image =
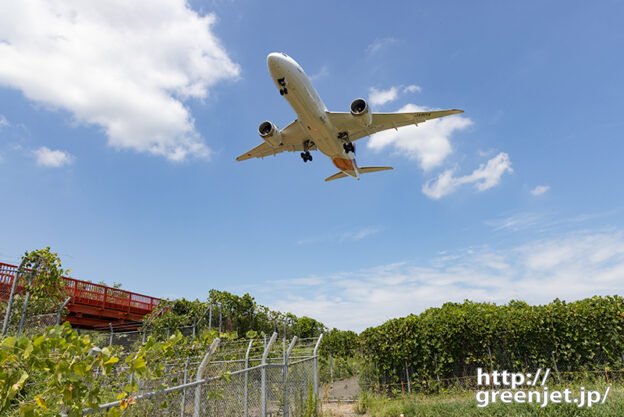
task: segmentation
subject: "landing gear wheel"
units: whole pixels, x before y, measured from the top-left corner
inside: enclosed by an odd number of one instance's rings
[[[351,152],[355,153],[355,149],[353,143],[350,142],[348,143],[343,144],[343,149],[344,149],[346,153]]]
[[[286,87],[283,88],[278,91],[280,91],[280,95],[284,95],[288,94],[288,91]]]
[[[312,155],[308,152],[310,151],[305,151],[307,152],[302,152],[300,155],[304,162],[311,161],[313,160]]]

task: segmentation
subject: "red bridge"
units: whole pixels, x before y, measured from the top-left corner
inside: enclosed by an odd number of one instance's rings
[[[158,304],[160,299],[123,290],[67,277],[63,277],[67,294],[71,298],[67,306],[69,313],[63,320],[71,323],[73,327],[82,328],[101,328],[111,322],[115,327],[124,324],[126,328],[133,324],[138,327],[146,314],[150,313]],[[18,267],[0,262],[0,301],[8,301],[11,289]],[[16,293],[24,293],[28,278],[28,273],[21,275],[17,283]]]

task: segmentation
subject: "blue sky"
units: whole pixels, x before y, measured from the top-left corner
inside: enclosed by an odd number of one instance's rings
[[[17,263],[23,251],[51,245],[76,278],[123,283],[123,288],[156,296],[206,299],[210,288],[253,294],[260,303],[320,319],[328,325],[357,330],[449,301],[473,300],[503,302],[518,298],[534,303],[618,293],[624,284],[623,109],[623,2],[422,3],[328,2],[303,3],[159,0],[94,4],[33,0],[1,5],[0,22],[0,186],[4,196],[0,212],[0,261]],[[331,162],[317,152],[313,162],[304,165],[297,153],[238,163],[233,158],[260,143],[256,127],[266,119],[283,128],[296,117],[269,79],[265,56],[272,51],[285,51],[303,66],[330,110],[346,112],[352,99],[365,96],[376,111],[461,108],[464,114],[363,139],[357,143],[359,165],[391,165],[394,171],[326,183],[322,180],[336,171]]]

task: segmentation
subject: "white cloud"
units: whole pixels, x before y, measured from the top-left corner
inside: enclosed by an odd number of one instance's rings
[[[313,81],[316,80],[324,78],[328,76],[329,76],[329,70],[327,66],[328,65],[323,65],[317,73],[309,76],[309,79]]]
[[[7,127],[11,126],[9,122],[4,115],[0,114],[0,128]]]
[[[422,88],[420,86],[416,85],[409,85],[403,88],[403,90],[404,93],[413,93],[418,92],[418,93],[422,92]]]
[[[367,227],[361,229],[344,233],[340,235],[340,242],[349,241],[357,241],[378,233],[384,229],[377,227]]]
[[[97,125],[103,129],[111,146],[162,155],[173,161],[183,160],[188,155],[208,157],[211,151],[195,129],[193,117],[182,102],[187,99],[203,99],[207,97],[209,88],[219,81],[237,76],[240,68],[229,59],[225,50],[211,30],[217,18],[212,14],[201,16],[189,8],[185,0],[152,0],[89,2],[78,0],[32,0],[7,3],[0,15],[0,84],[19,90],[28,98],[44,105],[69,111],[78,122]]]
[[[297,244],[301,245],[314,244],[318,244],[326,242],[336,242],[340,243],[352,241],[359,241],[382,231],[384,228],[373,226],[360,228],[359,229],[347,231],[340,233],[328,233],[321,235],[314,236],[299,240]]]
[[[406,156],[410,159],[418,161],[423,170],[429,170],[440,165],[447,156],[451,153],[452,149],[449,139],[454,132],[462,130],[472,125],[472,121],[468,118],[456,115],[427,121],[417,126],[412,125],[403,127],[397,130],[391,129],[372,135],[367,145],[371,149],[378,151],[392,145],[398,153]],[[397,111],[402,112],[414,112],[430,110],[424,107],[412,104],[408,104]]]
[[[373,106],[382,106],[388,103],[395,101],[399,97],[399,93],[405,94],[408,93],[421,92],[422,88],[416,85],[409,85],[404,87],[402,86],[393,86],[388,89],[384,90],[380,90],[373,87],[369,88],[369,103]]]
[[[478,168],[468,175],[457,177],[453,176],[453,170],[447,170],[443,172],[434,180],[428,181],[422,188],[423,193],[429,197],[434,199],[438,199],[454,192],[457,188],[463,184],[474,183],[479,191],[483,191],[493,187],[499,184],[501,176],[506,172],[513,172],[508,154],[501,152],[485,164],[481,164]]]
[[[541,186],[536,186],[535,188],[531,190],[531,194],[535,196],[538,196],[543,194],[550,190],[550,186],[544,185],[539,185]]]
[[[383,106],[383,105],[393,101],[398,97],[398,91],[397,87],[391,87],[390,89],[384,90],[379,90],[375,88],[369,88],[369,101],[371,106]]]
[[[506,230],[517,231],[529,228],[542,224],[544,220],[544,216],[533,213],[520,213],[509,216],[486,221],[485,224],[492,227],[494,231]]]
[[[329,326],[360,331],[369,326],[378,325],[388,319],[421,312],[426,308],[438,306],[449,301],[460,302],[466,299],[502,303],[517,299],[536,304],[546,303],[558,298],[569,301],[594,296],[620,293],[624,283],[624,231],[611,231],[603,232],[573,232],[554,238],[533,240],[522,245],[505,249],[493,250],[487,247],[474,247],[446,255],[421,265],[407,262],[397,263],[353,272],[316,276],[291,281],[285,279],[278,284],[281,290],[275,299],[267,300],[272,307],[299,315],[307,315],[320,320]]]
[[[368,54],[373,54],[377,52],[381,49],[385,47],[393,44],[398,42],[398,40],[394,38],[390,37],[385,37],[387,38],[379,38],[375,39],[372,43],[368,45],[367,50]]]
[[[44,146],[43,146],[38,149],[32,152],[35,158],[38,165],[49,167],[61,167],[65,165],[69,165],[74,162],[75,157],[72,155],[70,153],[58,150],[52,150]]]
[[[615,216],[621,217],[622,208],[613,209],[589,214],[581,214],[570,217],[566,217],[559,212],[545,212],[543,213],[521,212],[503,216],[483,222],[488,226],[492,227],[494,231],[509,231],[514,232],[528,230],[536,231],[542,233],[551,233],[555,232],[560,233],[573,227],[579,228],[582,223],[590,223],[598,219],[604,219],[608,217]]]

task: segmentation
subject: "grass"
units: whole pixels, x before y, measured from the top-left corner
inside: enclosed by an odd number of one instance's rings
[[[476,392],[465,392],[447,393],[431,395],[417,394],[406,395],[405,399],[401,398],[391,398],[382,394],[364,393],[360,396],[356,409],[360,413],[367,413],[372,417],[399,417],[401,413],[406,417],[435,417],[442,416],[457,417],[498,416],[502,417],[557,416],[568,417],[579,416],[619,417],[624,416],[624,387],[615,387],[611,386],[611,395],[606,400],[605,404],[595,404],[590,408],[585,406],[580,408],[573,404],[549,404],[543,408],[536,404],[502,403],[498,401],[483,408],[477,407]],[[573,391],[572,398],[579,395],[580,385],[568,386],[549,386],[549,392],[569,388]],[[586,386],[586,390],[599,390],[603,395],[607,387],[605,384],[594,384]]]

